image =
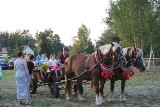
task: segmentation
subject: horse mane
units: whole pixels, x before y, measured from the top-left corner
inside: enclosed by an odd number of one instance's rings
[[[132,51],[134,51],[134,47],[126,47],[128,48],[123,48],[123,52],[126,57],[127,53],[131,58],[132,54]],[[139,48],[135,48],[138,50],[136,50],[137,52],[137,57],[136,55],[137,58],[143,55],[143,51]]]
[[[143,53],[142,49],[138,48],[136,49],[138,50],[137,57],[139,57],[143,55]]]
[[[112,42],[112,44],[108,44],[104,45],[99,47],[99,49],[103,55],[107,55],[105,54],[109,53],[110,49],[111,49],[112,45],[113,43],[114,44],[113,49],[114,52],[118,47],[122,47],[117,43],[116,42]]]

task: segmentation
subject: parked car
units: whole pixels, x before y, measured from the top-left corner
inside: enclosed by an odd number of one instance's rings
[[[13,69],[14,67],[14,65],[16,58],[11,58],[8,63],[8,67],[9,69]]]
[[[8,68],[8,64],[4,61],[0,60],[0,65],[2,69],[3,70],[9,69]]]
[[[8,67],[9,69],[13,69],[14,67],[14,62],[9,62]]]
[[[0,81],[2,78],[2,69],[0,65]]]

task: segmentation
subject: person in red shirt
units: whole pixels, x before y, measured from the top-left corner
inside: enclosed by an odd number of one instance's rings
[[[65,60],[69,57],[68,52],[68,50],[65,46],[63,49],[63,53],[58,57],[58,61],[59,67],[61,67],[64,74],[64,64]]]

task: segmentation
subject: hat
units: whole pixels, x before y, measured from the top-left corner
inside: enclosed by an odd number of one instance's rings
[[[69,50],[65,47],[64,46],[63,51],[67,51]]]
[[[35,58],[39,61],[41,60],[41,56],[39,55]]]

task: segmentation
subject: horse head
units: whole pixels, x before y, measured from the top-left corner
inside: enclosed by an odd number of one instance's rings
[[[126,62],[127,63],[123,53],[122,48],[118,43],[114,42],[111,43],[107,45],[102,46],[99,48],[103,56],[103,60],[104,60],[109,64],[115,63],[114,64],[114,66],[118,66],[116,65],[122,66],[126,66]]]
[[[130,57],[130,61],[128,61],[132,64],[130,65],[134,65],[133,66],[138,68],[140,72],[145,71],[144,59],[143,61],[144,57],[143,59],[143,51],[139,48],[134,47],[129,50],[131,51],[128,51],[128,56]]]

